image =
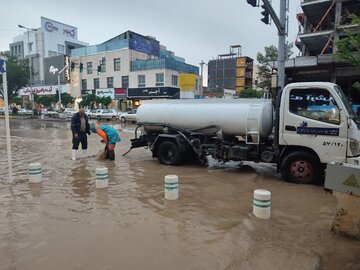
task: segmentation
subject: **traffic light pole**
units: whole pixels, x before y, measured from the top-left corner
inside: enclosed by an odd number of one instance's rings
[[[287,7],[286,2],[289,0],[280,0],[280,7],[279,18],[276,14],[269,1],[267,0],[262,0],[265,6],[276,26],[278,30],[278,63],[277,67],[278,81],[278,85],[279,89],[283,89],[285,85],[285,51],[286,37],[287,33],[285,25],[286,25],[286,11]]]
[[[66,65],[65,67],[58,72],[58,99],[60,110],[61,108],[61,91],[60,78],[60,74],[67,68],[69,68],[69,65]]]

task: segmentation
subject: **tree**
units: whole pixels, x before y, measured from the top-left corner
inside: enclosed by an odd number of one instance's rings
[[[278,49],[273,45],[264,48],[265,52],[264,54],[260,53],[261,52],[257,53],[257,60],[259,64],[258,67],[258,87],[264,90],[270,91],[271,87],[271,78],[273,69],[272,64],[276,62],[278,57]],[[289,59],[292,54],[293,43],[290,43],[286,45],[286,59]]]
[[[339,40],[336,44],[338,48],[337,53],[338,57],[339,57],[355,67],[356,69],[360,71],[360,32],[353,32],[349,29],[345,29],[346,37]],[[348,17],[351,21],[351,25],[360,25],[360,17],[353,14],[349,14]],[[360,81],[354,83],[354,87],[360,90]]]
[[[107,96],[108,97],[102,97],[102,103],[107,109],[109,104],[110,105],[112,101],[111,97]]]
[[[6,63],[6,69],[8,88],[8,96],[9,104],[18,94],[20,89],[25,86],[29,84],[29,68],[28,61],[24,59],[21,59],[15,56],[10,56],[7,54],[0,54],[5,58],[7,58]],[[0,76],[0,97],[4,99],[4,94],[2,82],[2,76]]]
[[[43,96],[38,96],[37,100],[36,102],[46,107],[50,107],[53,102],[54,104],[57,100],[55,95],[41,95]]]
[[[76,99],[69,94],[67,93],[62,93],[61,96],[61,101],[62,105],[66,106],[65,107],[69,104],[73,104],[74,103],[74,99]]]

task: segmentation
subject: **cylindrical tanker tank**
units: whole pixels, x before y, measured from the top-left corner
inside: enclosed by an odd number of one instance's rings
[[[219,126],[223,134],[239,136],[245,136],[250,126],[254,132],[254,126],[259,133],[260,137],[264,138],[268,136],[272,130],[273,122],[273,107],[270,99],[192,99],[190,100],[155,100],[143,101],[137,112],[137,123],[143,125],[144,132],[148,133],[151,130],[162,130],[162,125],[168,125],[172,127],[193,130],[204,128],[210,126]]]

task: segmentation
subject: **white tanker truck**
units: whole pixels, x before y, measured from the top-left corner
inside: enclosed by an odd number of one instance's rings
[[[219,161],[246,161],[275,163],[283,178],[290,182],[301,183],[314,183],[322,179],[325,165],[331,162],[349,163],[359,165],[360,157],[360,151],[359,147],[360,135],[356,122],[356,117],[349,102],[339,86],[333,83],[319,82],[291,83],[279,92],[274,107],[270,99],[224,99],[178,100],[157,100],[143,101],[137,112],[137,126],[131,148],[147,147],[152,151],[153,157],[157,157],[160,163],[168,165],[178,165],[186,159],[195,156],[201,161],[208,155]],[[138,137],[138,129],[142,130]]]

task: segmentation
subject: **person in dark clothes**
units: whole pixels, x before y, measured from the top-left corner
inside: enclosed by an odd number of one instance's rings
[[[85,157],[87,148],[87,134],[89,135],[91,134],[90,130],[90,126],[86,115],[84,109],[80,109],[79,112],[75,113],[72,118],[71,121],[71,130],[73,135],[72,144],[72,160],[76,160],[76,153],[78,149],[80,143],[81,143],[82,151],[82,157]]]

